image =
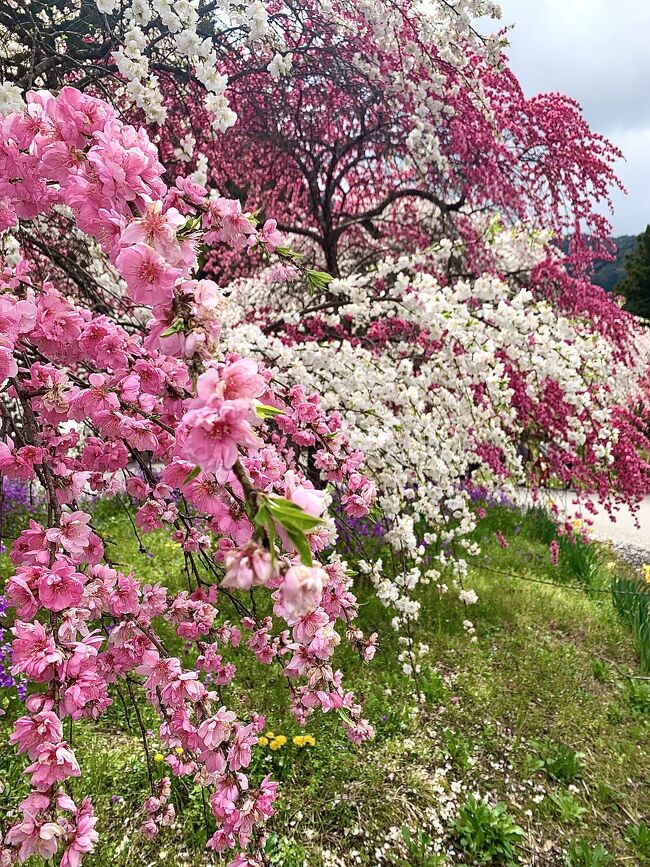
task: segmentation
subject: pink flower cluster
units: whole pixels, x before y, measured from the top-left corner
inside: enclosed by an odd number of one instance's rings
[[[277,666],[297,682],[291,707],[301,722],[316,709],[341,711],[351,740],[359,741],[373,734],[331,660],[341,639],[338,626],[349,627],[357,609],[345,575],[339,566],[311,562],[332,541],[332,531],[320,522],[326,503],[323,494],[304,473],[313,452],[312,472],[335,485],[351,515],[372,504],[373,487],[359,472],[362,456],[350,449],[338,419],[324,412],[315,395],[271,383],[271,374],[261,364],[231,354],[204,365],[205,358],[216,355],[224,300],[216,284],[192,278],[202,232],[209,241],[261,249],[265,256],[281,243],[273,220],[258,231],[251,217],[225,198],[209,202],[203,189],[181,178],[168,192],[156,151],[144,132],[118,120],[109,105],[65,87],[57,98],[45,93],[30,94],[25,112],[0,118],[0,208],[5,228],[38,216],[46,221],[56,205],[70,208],[78,229],[97,241],[126,287],[130,300],[152,309],[154,315],[144,336],[76,303],[50,280],[42,281],[34,261],[0,262],[0,383],[11,411],[4,415],[0,471],[12,479],[33,480],[44,489],[50,515],[46,527],[33,520],[13,543],[9,554],[16,569],[6,588],[15,612],[12,672],[40,686],[27,700],[27,715],[18,720],[10,740],[31,761],[26,770],[34,792],[21,805],[23,818],[6,834],[0,864],[23,861],[33,853],[49,860],[60,852],[63,867],[76,867],[98,840],[89,799],[77,805],[65,794],[65,781],[83,773],[71,746],[63,738],[63,720],[97,719],[111,703],[110,685],[128,678],[128,692],[146,698],[160,717],[159,735],[171,773],[207,788],[217,828],[208,845],[218,851],[251,847],[251,857],[236,854],[230,865],[255,864],[263,845],[263,825],[272,813],[277,786],[266,777],[255,785],[247,773],[264,718],[252,708],[245,720],[223,705],[218,692],[238,675],[228,652],[245,638],[245,647],[260,664]],[[106,543],[79,499],[86,491],[105,498],[124,495],[142,548],[141,535],[163,527],[185,555],[189,589],[171,597],[163,585],[142,584],[133,572],[120,571],[111,562]],[[143,807],[143,834],[155,835],[174,819],[168,779],[156,782],[151,768],[151,793]],[[285,528],[280,515],[275,522],[257,519],[266,503],[288,502],[308,529]],[[186,667],[165,645],[157,625],[164,620],[173,627],[194,667]],[[258,618],[248,591],[271,595],[275,616]],[[375,639],[341,629],[361,655],[369,659]]]

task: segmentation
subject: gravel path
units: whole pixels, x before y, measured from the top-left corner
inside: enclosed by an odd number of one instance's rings
[[[630,543],[622,542],[614,542],[613,547],[620,557],[628,562],[634,567],[640,571],[644,564],[650,563],[650,548],[637,546]]]

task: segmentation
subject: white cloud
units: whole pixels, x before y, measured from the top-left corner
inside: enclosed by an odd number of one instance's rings
[[[629,130],[611,134],[611,138],[623,151],[625,158],[617,167],[618,174],[628,191],[627,196],[617,192],[613,197],[614,209],[613,223],[616,234],[639,234],[650,222],[650,128],[640,130]]]

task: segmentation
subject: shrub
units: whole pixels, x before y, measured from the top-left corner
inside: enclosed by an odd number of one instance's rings
[[[633,825],[628,828],[625,834],[625,838],[635,850],[637,857],[644,863],[650,863],[650,828],[644,821],[637,824]]]
[[[583,754],[575,751],[566,745],[547,742],[533,742],[538,752],[538,757],[535,762],[536,769],[545,773],[550,779],[560,782],[570,782],[581,777],[584,769]]]
[[[583,839],[572,844],[567,853],[566,863],[567,867],[603,867],[612,863],[611,857],[601,844],[598,844],[592,849],[587,840]]]
[[[404,825],[401,830],[407,854],[407,859],[399,859],[400,867],[442,867],[443,862],[441,856],[437,854],[433,851],[433,841],[431,837],[422,830],[413,833],[408,826]]]
[[[630,708],[634,711],[641,714],[650,714],[650,687],[645,683],[635,680],[629,679],[627,687],[627,698]]]
[[[549,799],[553,806],[561,822],[569,824],[579,823],[586,812],[586,810],[579,802],[571,792],[559,791],[552,794]]]
[[[501,863],[507,865],[518,865],[517,849],[525,832],[509,815],[504,804],[491,805],[484,799],[479,799],[471,795],[461,809],[459,816],[454,825],[454,829],[462,849],[472,863],[483,864]]]

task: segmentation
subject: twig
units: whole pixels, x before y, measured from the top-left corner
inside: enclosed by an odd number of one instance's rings
[[[602,661],[613,667],[620,676],[630,680],[646,681],[650,681],[650,676],[634,675],[629,674],[625,672],[621,669],[617,663],[602,656],[598,654],[595,654],[596,657]]]

